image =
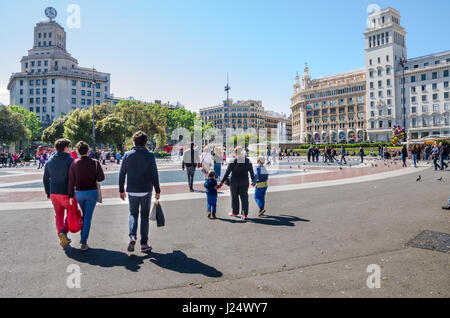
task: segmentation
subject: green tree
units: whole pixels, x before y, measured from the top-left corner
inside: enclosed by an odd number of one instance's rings
[[[120,118],[124,120],[128,132],[128,136],[130,136],[135,132],[140,130],[144,132],[148,135],[155,138],[158,147],[161,147],[165,143],[166,129],[166,125],[163,114],[163,110],[155,106],[147,106],[139,102],[133,101],[122,101],[115,107],[115,114]]]
[[[58,139],[63,138],[64,132],[64,125],[68,117],[66,114],[65,116],[61,116],[55,120],[53,121],[52,125],[47,128],[43,131],[42,137],[41,139],[43,143],[50,144],[54,144]]]
[[[66,121],[64,125],[64,131],[63,136],[71,141],[72,145],[75,145],[79,141],[86,141],[89,145],[92,141],[92,109],[91,111],[84,109],[76,109],[69,114]]]
[[[0,141],[8,145],[14,142],[17,142],[27,137],[28,133],[27,129],[24,123],[24,119],[22,114],[11,111],[8,107],[4,106],[0,106]]]
[[[184,128],[188,130],[193,134],[194,132],[194,122],[197,118],[197,113],[189,111],[183,108],[172,110],[167,110],[167,129],[170,133],[177,128]]]
[[[123,151],[123,145],[127,136],[128,131],[125,125],[124,120],[115,115],[109,115],[96,123],[96,137],[99,143],[107,144],[111,144],[115,145],[118,150]]]
[[[22,107],[18,106],[9,106],[10,110],[16,113],[22,114],[23,118],[23,122],[27,130],[27,134],[26,139],[30,140],[34,140],[38,139],[41,135],[42,131],[42,124],[40,120],[36,115],[35,113],[29,111]]]

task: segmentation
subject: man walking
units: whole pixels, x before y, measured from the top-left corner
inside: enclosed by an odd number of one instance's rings
[[[200,161],[200,157],[198,151],[194,149],[194,143],[191,143],[190,148],[191,149],[186,150],[183,155],[182,168],[183,172],[186,168],[188,179],[188,183],[190,190],[190,192],[194,192],[193,186],[196,167],[200,168],[201,166]]]
[[[145,148],[148,141],[148,137],[144,132],[140,131],[133,135],[134,148],[123,156],[119,177],[119,184],[120,198],[125,202],[126,196],[124,185],[126,176],[127,182],[127,189],[129,200],[130,217],[129,218],[129,235],[130,239],[128,249],[129,253],[134,251],[137,238],[137,232],[139,213],[141,217],[140,229],[141,239],[141,252],[149,252],[153,248],[148,244],[149,228],[149,217],[153,187],[156,193],[155,198],[159,201],[161,189],[160,189],[158,172],[156,162],[154,155]]]
[[[347,164],[345,156],[346,156],[346,151],[343,145],[341,148],[340,154],[341,154],[340,164],[342,164],[342,161],[344,161],[344,164]]]
[[[441,142],[440,141],[439,148],[440,168],[442,170],[446,170],[448,167],[447,163],[444,161],[447,159],[448,153],[448,147]]]
[[[74,160],[70,155],[70,141],[66,139],[60,139],[56,141],[55,146],[57,153],[49,159],[44,168],[44,173],[43,180],[45,191],[47,198],[51,199],[55,212],[55,220],[57,232],[60,239],[60,246],[65,247],[71,243],[71,240],[67,237],[68,229],[67,220],[65,220],[65,211],[69,209],[68,182],[69,184],[69,169]]]

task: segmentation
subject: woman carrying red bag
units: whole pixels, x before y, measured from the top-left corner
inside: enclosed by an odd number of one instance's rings
[[[70,168],[69,175],[69,184],[68,193],[70,200],[70,205],[72,206],[74,202],[73,197],[75,196],[77,201],[80,206],[83,213],[83,227],[81,231],[81,250],[84,251],[88,250],[87,242],[89,235],[93,213],[99,197],[97,182],[102,182],[105,178],[101,165],[97,160],[93,159],[88,156],[89,150],[89,146],[86,142],[80,141],[76,146],[77,150],[81,157],[73,162]]]

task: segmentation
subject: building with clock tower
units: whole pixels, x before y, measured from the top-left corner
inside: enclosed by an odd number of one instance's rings
[[[56,10],[52,8],[47,8],[46,13],[48,21],[38,23],[34,29],[34,37],[33,46],[21,60],[21,71],[12,74],[7,87],[10,92],[10,105],[17,105],[33,112],[40,118],[44,126],[49,126],[53,120],[63,114],[67,114],[78,108],[88,108],[94,104],[99,104],[110,98],[110,74],[101,72],[91,68],[80,67],[77,60],[68,53],[66,47],[66,33],[63,27],[54,20],[56,16]]]

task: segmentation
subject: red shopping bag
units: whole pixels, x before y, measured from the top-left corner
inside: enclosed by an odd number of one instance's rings
[[[69,208],[67,218],[68,228],[71,233],[77,233],[81,231],[83,227],[83,219],[82,214],[79,208],[75,197],[73,199],[73,203]]]

